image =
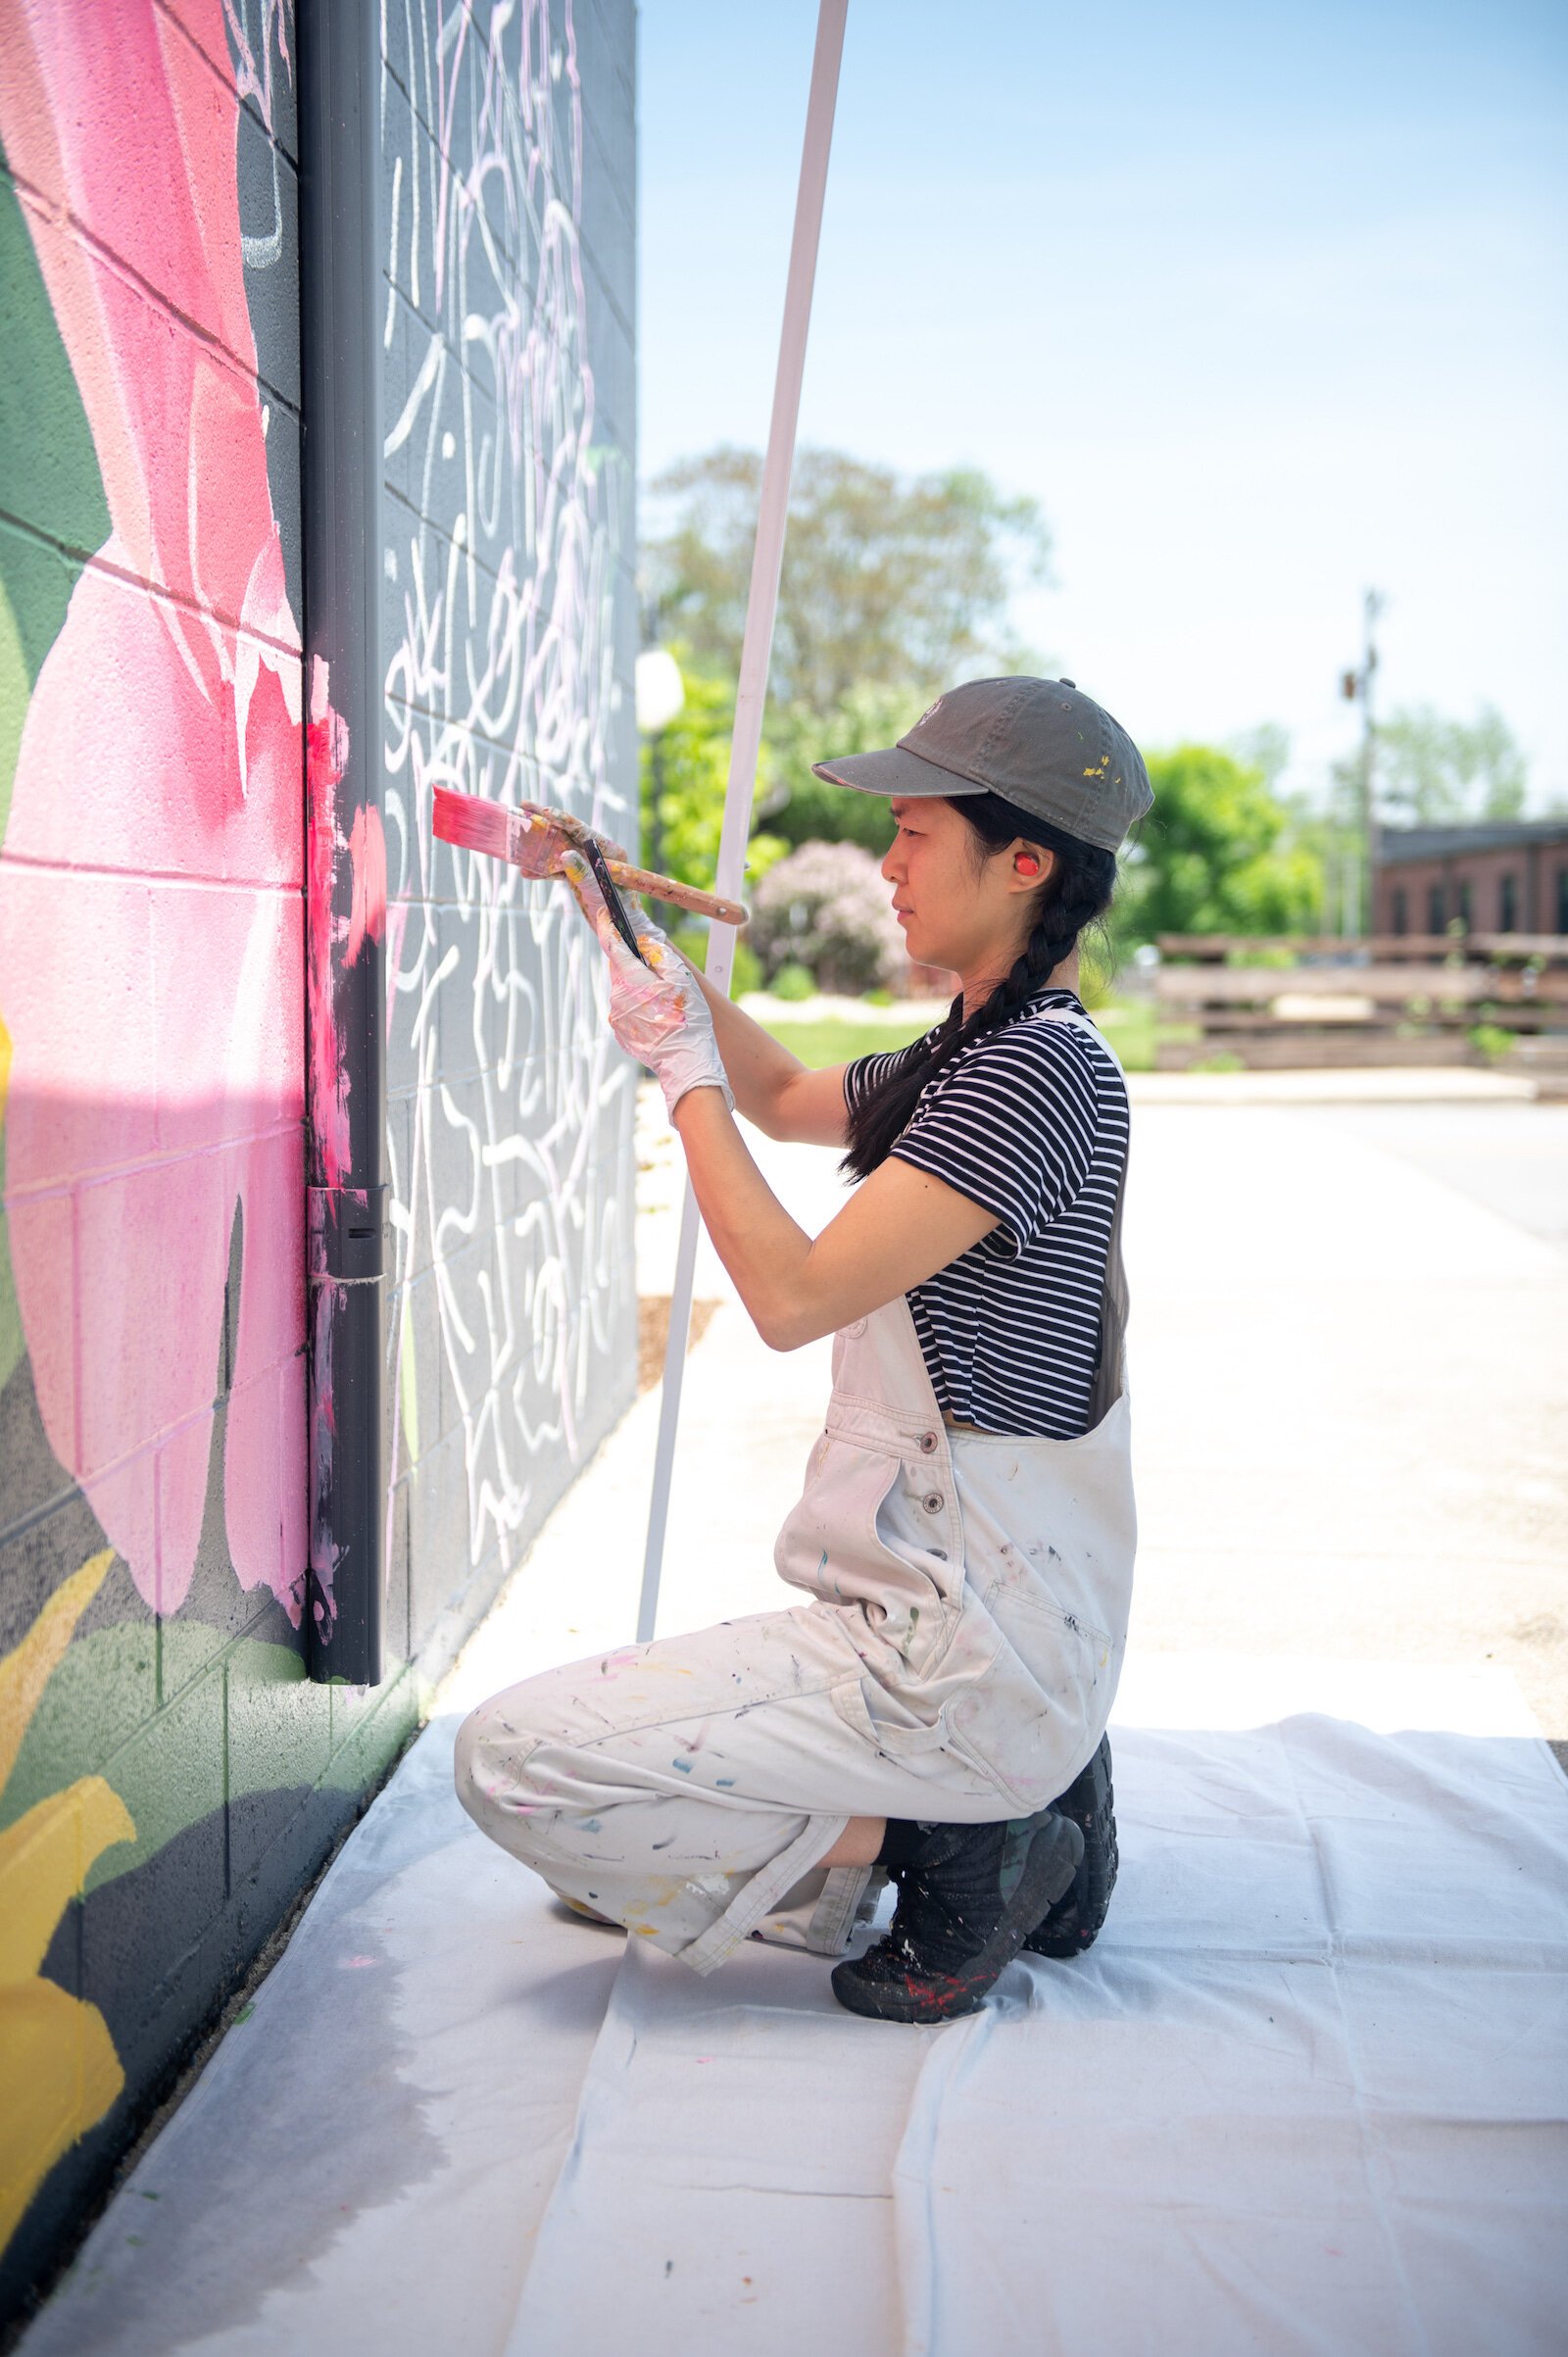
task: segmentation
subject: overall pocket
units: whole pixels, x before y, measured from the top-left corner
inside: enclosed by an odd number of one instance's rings
[[[981,1614],[964,1614],[935,1673],[928,1680],[902,1674],[905,1664],[867,1659],[864,1675],[833,1690],[833,1705],[845,1722],[876,1751],[932,1789],[927,1806],[911,1805],[908,1814],[944,1817],[943,1794],[968,1802],[993,1795],[1002,1805],[979,1815],[1016,1814],[1016,1796],[964,1737],[965,1718],[973,1693],[990,1677],[1001,1640]]]
[[[1004,1617],[988,1601],[984,1614],[998,1630],[999,1649],[987,1679],[957,1699],[951,1717],[955,1742],[1028,1814],[1055,1799],[1093,1754],[1108,1719],[1120,1667],[1120,1649],[1107,1633],[1038,1600],[1004,1608]]]
[[[925,1475],[906,1464],[898,1448],[848,1440],[828,1430],[814,1446],[803,1495],[787,1516],[775,1546],[775,1566],[782,1578],[835,1608],[858,1609],[878,1654],[915,1673],[941,1650],[953,1624],[952,1592],[962,1590],[961,1548],[953,1545],[956,1512],[945,1475]]]

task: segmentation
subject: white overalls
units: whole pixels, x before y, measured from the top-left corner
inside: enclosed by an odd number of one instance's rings
[[[829,1954],[840,1953],[870,1891],[875,1870],[817,1865],[854,1816],[977,1823],[1029,1815],[1061,1793],[1095,1753],[1108,1718],[1124,1651],[1136,1537],[1124,1346],[1127,1295],[1121,1250],[1123,1177],[1110,1233],[1091,1430],[1075,1440],[999,1437],[944,1424],[905,1297],[837,1334],[827,1419],[774,1550],[780,1576],[810,1596],[808,1604],[573,1663],[503,1691],[472,1713],[458,1736],[458,1795],[481,1828],[578,1907],[619,1922],[707,1974],[751,1934]],[[1066,1009],[1044,1016],[1091,1028]]]

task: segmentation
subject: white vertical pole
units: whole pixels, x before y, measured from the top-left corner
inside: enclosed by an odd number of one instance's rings
[[[716,882],[719,894],[736,899],[742,885],[783,553],[789,490],[848,0],[820,0],[773,402],[745,623]],[[689,1178],[685,1188],[664,1364],[663,1385],[637,1629],[639,1643],[654,1636],[691,1308],[699,1219]],[[735,929],[710,922],[705,973],[726,993],[733,972]]]

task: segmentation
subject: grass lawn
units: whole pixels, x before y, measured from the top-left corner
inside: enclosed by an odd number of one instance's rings
[[[811,1069],[845,1063],[866,1055],[892,1051],[906,1046],[929,1027],[922,1022],[906,1027],[895,1023],[839,1019],[797,1021],[786,1018],[778,1021],[763,1020],[763,1027]]]
[[[1092,1011],[1098,1025],[1103,1029],[1107,1041],[1127,1072],[1152,1071],[1155,1063],[1156,1024],[1154,1005],[1149,1001],[1111,1001]]]
[[[912,1024],[906,1029],[895,1023],[847,1019],[793,1021],[787,1015],[778,1021],[763,1018],[763,1026],[807,1065],[817,1068],[848,1062],[859,1056],[898,1049],[923,1033],[924,1024]],[[1139,1072],[1154,1068],[1155,1013],[1150,1002],[1112,1002],[1092,1011],[1125,1069]]]

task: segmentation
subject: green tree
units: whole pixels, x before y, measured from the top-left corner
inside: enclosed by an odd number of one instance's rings
[[[893,832],[884,802],[824,784],[810,775],[814,761],[893,744],[942,689],[963,676],[1038,666],[1007,628],[1013,588],[1044,573],[1050,538],[1034,502],[1006,497],[982,472],[956,469],[910,477],[832,451],[805,450],[797,458],[775,632],[756,823],[790,846],[815,839],[855,841],[881,857]],[[657,526],[644,542],[640,566],[650,618],[657,633],[678,646],[689,687],[688,713],[660,751],[670,808],[648,838],[658,840],[666,822],[683,858],[706,830],[717,848],[712,782],[715,764],[726,766],[761,475],[757,454],[723,447],[676,465],[654,484],[649,505]]]
[[[1187,744],[1147,759],[1155,801],[1126,855],[1113,933],[1121,949],[1163,932],[1285,933],[1314,929],[1322,905],[1322,867],[1317,855],[1298,839],[1291,812],[1270,793],[1263,770],[1214,747]]]
[[[1512,819],[1524,814],[1528,766],[1522,749],[1495,707],[1483,703],[1471,723],[1446,717],[1428,704],[1400,709],[1376,727],[1376,777],[1379,813],[1396,825],[1455,823],[1481,819]]]
[[[720,843],[734,718],[734,686],[693,667],[676,650],[686,694],[682,711],[659,736],[644,738],[640,754],[641,845],[644,861],[665,874],[706,889],[713,886]],[[753,831],[748,850],[749,872],[755,879],[789,847],[774,835]],[[760,751],[753,817],[766,800],[773,765],[767,746]]]
[[[1043,577],[1051,543],[1035,502],[1006,496],[977,469],[953,469],[909,477],[835,451],[805,448],[796,461],[772,658],[771,688],[776,707],[826,721],[860,687],[898,691],[921,705],[961,676],[1027,666],[1006,624],[1010,597],[1021,579]],[[754,452],[725,447],[676,464],[652,485],[651,511],[660,521],[642,549],[642,578],[661,635],[683,642],[697,667],[733,679],[738,672],[762,466]]]
[[[851,841],[883,858],[893,838],[894,826],[886,798],[853,791],[813,777],[812,764],[821,760],[882,749],[895,744],[919,716],[929,699],[928,693],[864,682],[851,688],[827,715],[819,716],[798,706],[770,716],[768,739],[775,781],[760,809],[769,828],[795,847],[811,840]]]
[[[1289,731],[1276,722],[1263,722],[1240,733],[1228,741],[1224,749],[1245,767],[1258,769],[1268,792],[1274,793],[1291,761],[1292,743]]]

